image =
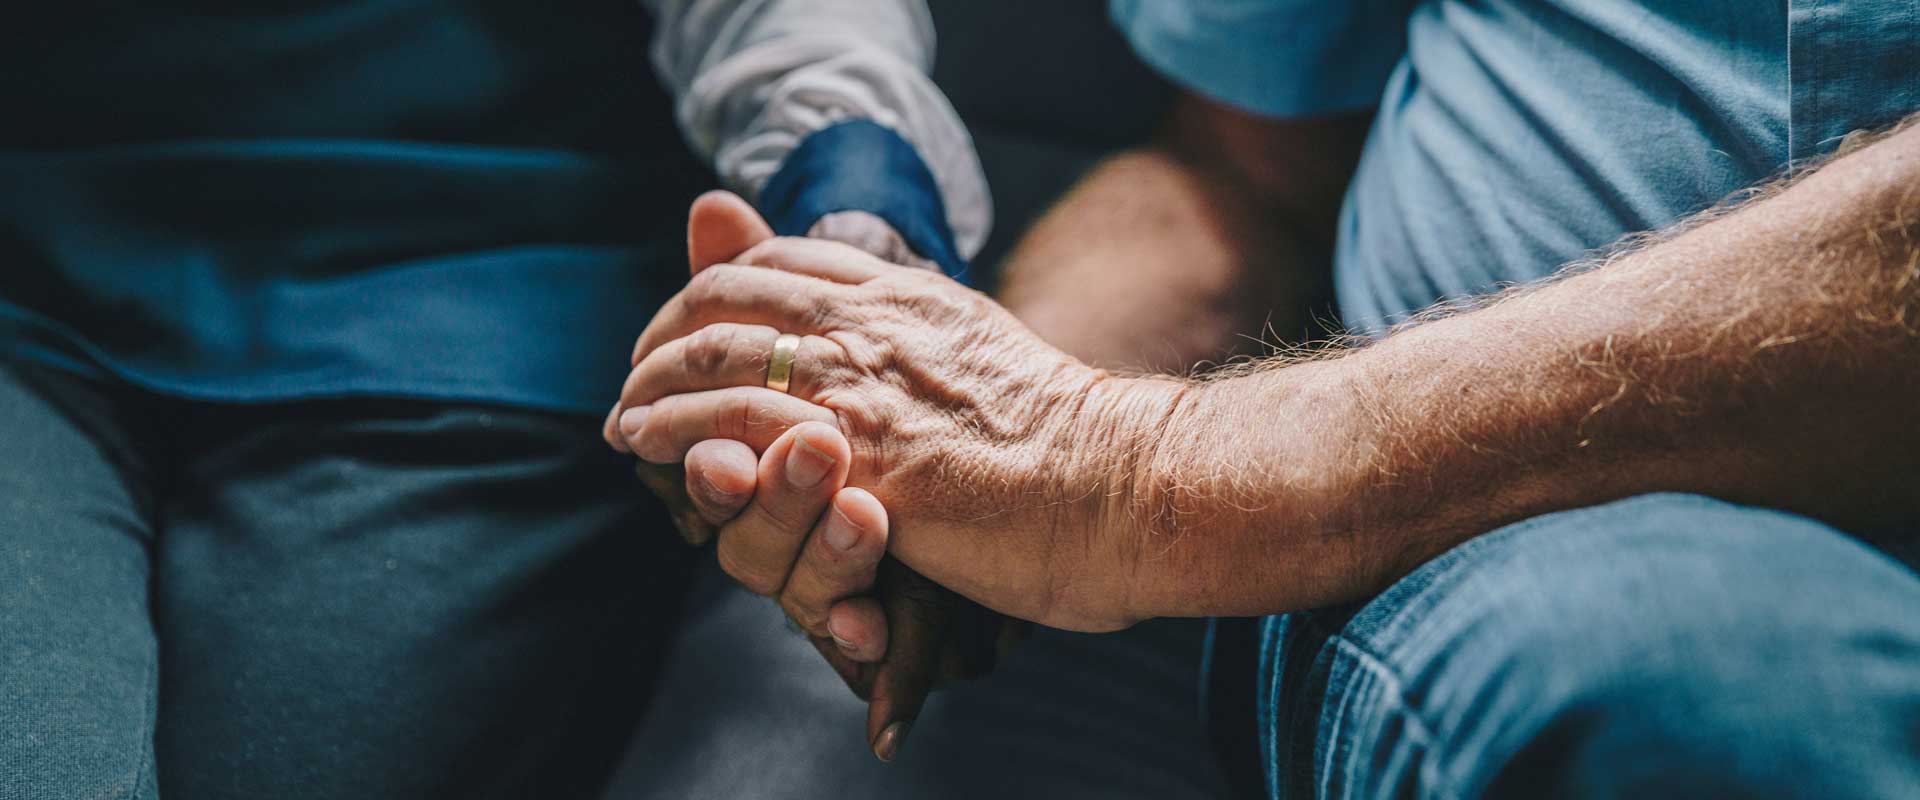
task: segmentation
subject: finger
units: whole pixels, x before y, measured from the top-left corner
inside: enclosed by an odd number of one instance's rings
[[[625,381],[617,408],[624,408],[649,404],[663,396],[738,386],[766,386],[769,357],[781,332],[769,326],[715,323],[654,349],[634,367]],[[787,392],[800,398],[812,398],[829,377],[849,364],[845,349],[824,337],[804,336],[794,357]]]
[[[847,440],[835,429],[823,423],[806,423],[794,427],[768,447],[760,460],[755,497],[739,515],[721,529],[717,553],[723,571],[750,590],[770,597],[779,595],[816,520],[822,516],[835,492],[844,484],[851,456]]]
[[[772,229],[755,209],[743,199],[730,192],[717,190],[708,192],[695,199],[689,211],[688,244],[691,272],[696,274],[709,266],[731,260],[752,247],[775,236]]]
[[[755,245],[774,238],[775,233],[755,209],[738,195],[722,190],[705,192],[694,200],[689,212],[688,245],[691,272],[696,274],[708,267],[735,258]],[[618,403],[611,409],[603,427],[603,437],[614,450],[622,452],[631,452],[624,441],[617,433],[617,418],[623,409]]]
[[[827,619],[828,639],[853,662],[870,664],[882,661],[886,655],[889,634],[885,614],[879,601],[871,596],[863,595],[840,600],[829,609]]]
[[[722,524],[735,517],[749,502],[754,492],[757,475],[758,457],[750,447],[739,441],[717,439],[698,442],[688,450],[685,460],[685,475],[684,490],[702,520],[713,525]]]
[[[679,463],[694,444],[711,439],[728,439],[742,442],[757,452],[764,452],[783,431],[803,422],[835,423],[833,411],[798,398],[762,387],[735,387],[663,397],[652,405],[631,407],[623,411],[619,420],[620,431],[632,452],[642,459],[654,463]]]
[[[807,637],[809,641],[853,693],[863,702],[869,701],[876,668],[874,664],[857,662],[853,660],[836,645],[829,637]]]
[[[883,761],[891,761],[897,754],[922,707],[938,673],[941,644],[946,630],[949,611],[941,594],[945,591],[893,559],[884,562],[881,571],[881,595],[890,633],[887,657],[880,663],[874,677],[868,717],[868,734],[873,753]]]
[[[731,263],[769,268],[849,284],[858,284],[900,268],[847,243],[822,239],[790,237],[782,237],[762,241],[731,259]]]
[[[630,453],[631,449],[619,433],[618,418],[623,410],[622,405],[617,401],[612,407],[603,423],[603,438],[615,451],[623,453]]]
[[[651,350],[716,321],[768,325],[788,333],[817,334],[836,328],[842,317],[840,310],[854,303],[858,296],[852,287],[817,278],[776,270],[721,263],[697,273],[687,286],[657,312],[636,343],[630,362],[633,367]]]
[[[704,519],[686,492],[686,478],[679,464],[651,464],[642,462],[636,465],[636,475],[647,488],[663,501],[681,538],[689,544],[698,547],[712,539],[718,530]]]
[[[829,628],[829,611],[836,602],[873,591],[876,569],[886,552],[887,514],[876,499],[865,490],[851,487],[839,490],[811,531],[779,599],[787,615],[813,636],[827,635],[853,649],[861,642]],[[877,660],[877,654],[860,660]]]

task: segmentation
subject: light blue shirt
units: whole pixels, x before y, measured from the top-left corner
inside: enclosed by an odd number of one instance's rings
[[[1147,62],[1197,93],[1261,114],[1287,118],[1377,107],[1379,111],[1341,218],[1335,269],[1341,310],[1349,327],[1372,333],[1440,299],[1485,293],[1504,283],[1536,279],[1630,233],[1663,227],[1781,171],[1790,162],[1828,153],[1848,131],[1883,127],[1920,108],[1920,8],[1911,0],[1670,0],[1426,0],[1113,0],[1114,18]]]
[[[1881,128],[1920,110],[1920,4],[1909,0],[1401,0],[1113,0],[1114,18],[1145,60],[1194,92],[1260,114],[1288,118],[1377,108],[1377,115],[1342,211],[1334,264],[1338,299],[1347,326],[1373,334],[1438,300],[1486,293],[1506,283],[1536,280],[1630,233],[1661,228],[1803,161],[1831,151],[1850,131]],[[1292,778],[1284,710],[1276,705],[1285,617],[1263,622],[1255,714],[1259,742],[1245,756],[1261,761],[1270,794]]]

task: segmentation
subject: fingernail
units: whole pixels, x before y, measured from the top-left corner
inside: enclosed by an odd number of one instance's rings
[[[623,437],[631,439],[639,434],[643,428],[650,410],[649,406],[638,406],[627,410],[621,414],[619,421],[619,428]]]
[[[624,436],[620,435],[617,415],[621,412],[617,405],[611,408],[603,425],[603,430],[607,432],[608,443],[618,452],[630,452],[630,449],[624,440]]]
[[[874,753],[881,761],[890,762],[895,758],[902,743],[906,737],[911,727],[911,722],[905,721],[900,721],[887,726],[876,739],[873,746]]]
[[[787,476],[791,484],[800,488],[809,488],[819,484],[836,463],[834,458],[806,442],[804,438],[796,436],[786,461]]]
[[[738,492],[729,491],[716,484],[707,472],[703,471],[697,474],[697,478],[702,498],[710,505],[729,510],[737,505],[744,495]]]
[[[850,656],[858,656],[858,649],[853,643],[842,638],[838,635],[832,635],[830,637],[838,649]]]
[[[823,532],[827,544],[835,550],[843,552],[853,549],[860,541],[860,531],[836,507],[829,516]]]
[[[837,629],[843,625],[829,615],[827,626],[830,637],[841,649],[850,653],[854,653],[856,649],[846,632]]]

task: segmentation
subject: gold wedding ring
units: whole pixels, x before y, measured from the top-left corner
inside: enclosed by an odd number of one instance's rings
[[[789,392],[793,365],[801,340],[800,336],[792,334],[781,334],[774,343],[767,370],[766,387],[784,393]]]

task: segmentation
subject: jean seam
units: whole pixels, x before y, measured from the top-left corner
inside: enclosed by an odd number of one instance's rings
[[[1280,687],[1284,667],[1277,663],[1267,667],[1265,677],[1267,683],[1266,690],[1260,698],[1260,710],[1262,717],[1259,731],[1263,739],[1261,749],[1264,753],[1263,778],[1269,793],[1277,796],[1283,779],[1278,773],[1278,735],[1276,726],[1282,723],[1277,717]],[[1275,635],[1276,625],[1262,625],[1260,651],[1263,655],[1271,652],[1278,642],[1284,642],[1284,637]]]
[[[145,686],[146,696],[144,702],[143,733],[139,740],[139,757],[136,762],[130,791],[125,797],[130,799],[140,797],[142,791],[147,785],[148,768],[153,763],[155,747],[154,742],[157,735],[157,709],[158,655],[156,642],[155,653],[155,668],[149,669]]]
[[[1392,705],[1391,712],[1397,712],[1409,722],[1408,729],[1416,745],[1431,753],[1437,753],[1438,738],[1434,733],[1435,727],[1425,718],[1421,709],[1407,697],[1404,681],[1384,659],[1343,635],[1335,635],[1329,640],[1339,653],[1352,659],[1354,664],[1366,674],[1371,682],[1381,686],[1380,696]],[[1433,794],[1445,798],[1459,798],[1460,793],[1447,786],[1448,782],[1438,771],[1438,766],[1431,760],[1422,760],[1420,768],[1421,776],[1429,785]],[[1341,711],[1345,711],[1348,701],[1359,687],[1349,686],[1343,693]],[[1342,712],[1335,719],[1345,719]],[[1321,793],[1324,797],[1324,784]]]
[[[1333,752],[1329,754],[1329,758],[1335,760],[1343,759],[1351,750],[1347,742],[1342,736],[1342,732],[1347,726],[1345,722],[1348,710],[1361,690],[1369,688],[1372,684],[1362,681],[1357,687],[1350,685],[1347,691],[1342,692],[1333,715],[1332,727],[1324,733],[1332,744]],[[1321,798],[1328,797],[1333,769],[1329,768],[1315,783],[1315,796]],[[1316,746],[1315,771],[1319,774],[1317,751]]]

